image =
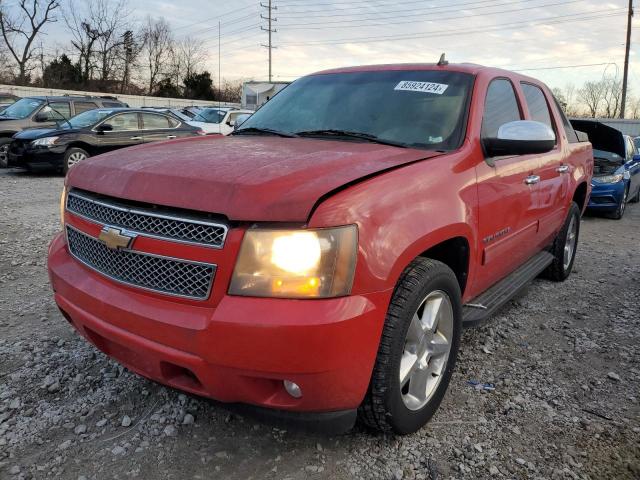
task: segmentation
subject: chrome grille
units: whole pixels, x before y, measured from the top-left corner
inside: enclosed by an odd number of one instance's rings
[[[216,269],[216,265],[181,260],[126,250],[116,250],[107,248],[104,243],[67,225],[66,231],[69,248],[72,255],[87,266],[117,281],[141,288],[168,294],[203,300],[208,298]]]
[[[123,228],[144,235],[191,243],[195,243],[218,248],[223,246],[227,231],[227,227],[220,224],[194,219],[159,213],[150,209],[130,208],[115,201],[101,199],[90,194],[72,191],[68,194],[66,207],[68,211],[99,223]]]

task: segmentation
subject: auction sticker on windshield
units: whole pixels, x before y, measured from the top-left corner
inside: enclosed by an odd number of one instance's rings
[[[448,85],[439,83],[429,82],[407,81],[400,81],[393,90],[410,91],[429,93],[432,93],[440,95],[444,93],[448,87]]]

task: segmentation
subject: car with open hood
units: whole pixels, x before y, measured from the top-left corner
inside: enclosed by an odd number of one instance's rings
[[[253,111],[226,107],[210,107],[204,108],[197,111],[192,119],[188,121],[189,124],[200,128],[209,135],[230,135],[234,130],[235,126],[243,121],[254,112]]]
[[[463,326],[475,326],[488,318],[539,274],[559,283],[571,274],[579,239],[581,216],[589,196],[593,166],[592,145],[579,139],[545,84],[514,72],[468,64],[449,65],[443,58],[438,64],[377,65],[329,70],[302,77],[283,89],[230,135],[180,139],[111,152],[81,162],[69,171],[61,197],[62,232],[49,245],[48,268],[55,299],[66,320],[93,345],[135,372],[172,387],[225,402],[249,405],[261,412],[337,432],[350,428],[357,418],[370,427],[405,435],[422,427],[436,411],[446,391],[455,366]]]
[[[142,109],[122,108],[95,109],[80,114],[68,120],[59,121],[55,128],[41,128],[25,130],[15,135],[8,151],[8,166],[31,170],[48,169],[67,171],[76,164],[90,157],[114,150],[156,141],[195,136],[204,134],[201,130],[177,119],[174,115]]]
[[[592,189],[588,205],[589,211],[605,213],[615,219],[622,219],[629,202],[636,203],[640,201],[640,155],[635,145],[633,138],[597,120],[585,119],[572,119],[571,122],[576,130],[586,133],[593,146],[594,158],[594,175],[592,181]]]

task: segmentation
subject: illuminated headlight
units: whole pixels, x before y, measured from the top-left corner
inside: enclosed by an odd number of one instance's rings
[[[46,137],[37,139],[31,142],[32,147],[33,146],[49,146],[54,145],[57,140],[59,137],[53,136],[55,137]]]
[[[64,186],[62,191],[60,199],[60,203],[59,208],[61,226],[64,228],[64,216],[66,201],[67,191],[66,186]]]
[[[619,182],[623,180],[623,175],[624,174],[620,173],[619,174],[600,176],[594,176],[593,178],[593,182],[596,183],[615,183]]]
[[[287,230],[258,228],[248,230],[244,237],[229,289],[229,294],[262,297],[306,298],[324,298],[348,295],[351,290],[355,268],[357,249],[357,226],[351,225],[337,228]]]

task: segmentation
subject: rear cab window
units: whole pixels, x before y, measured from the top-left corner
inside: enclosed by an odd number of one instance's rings
[[[529,83],[521,82],[521,86],[529,112],[531,120],[543,123],[553,130],[556,136],[556,143],[557,145],[558,134],[554,124],[544,92],[540,87]]]

